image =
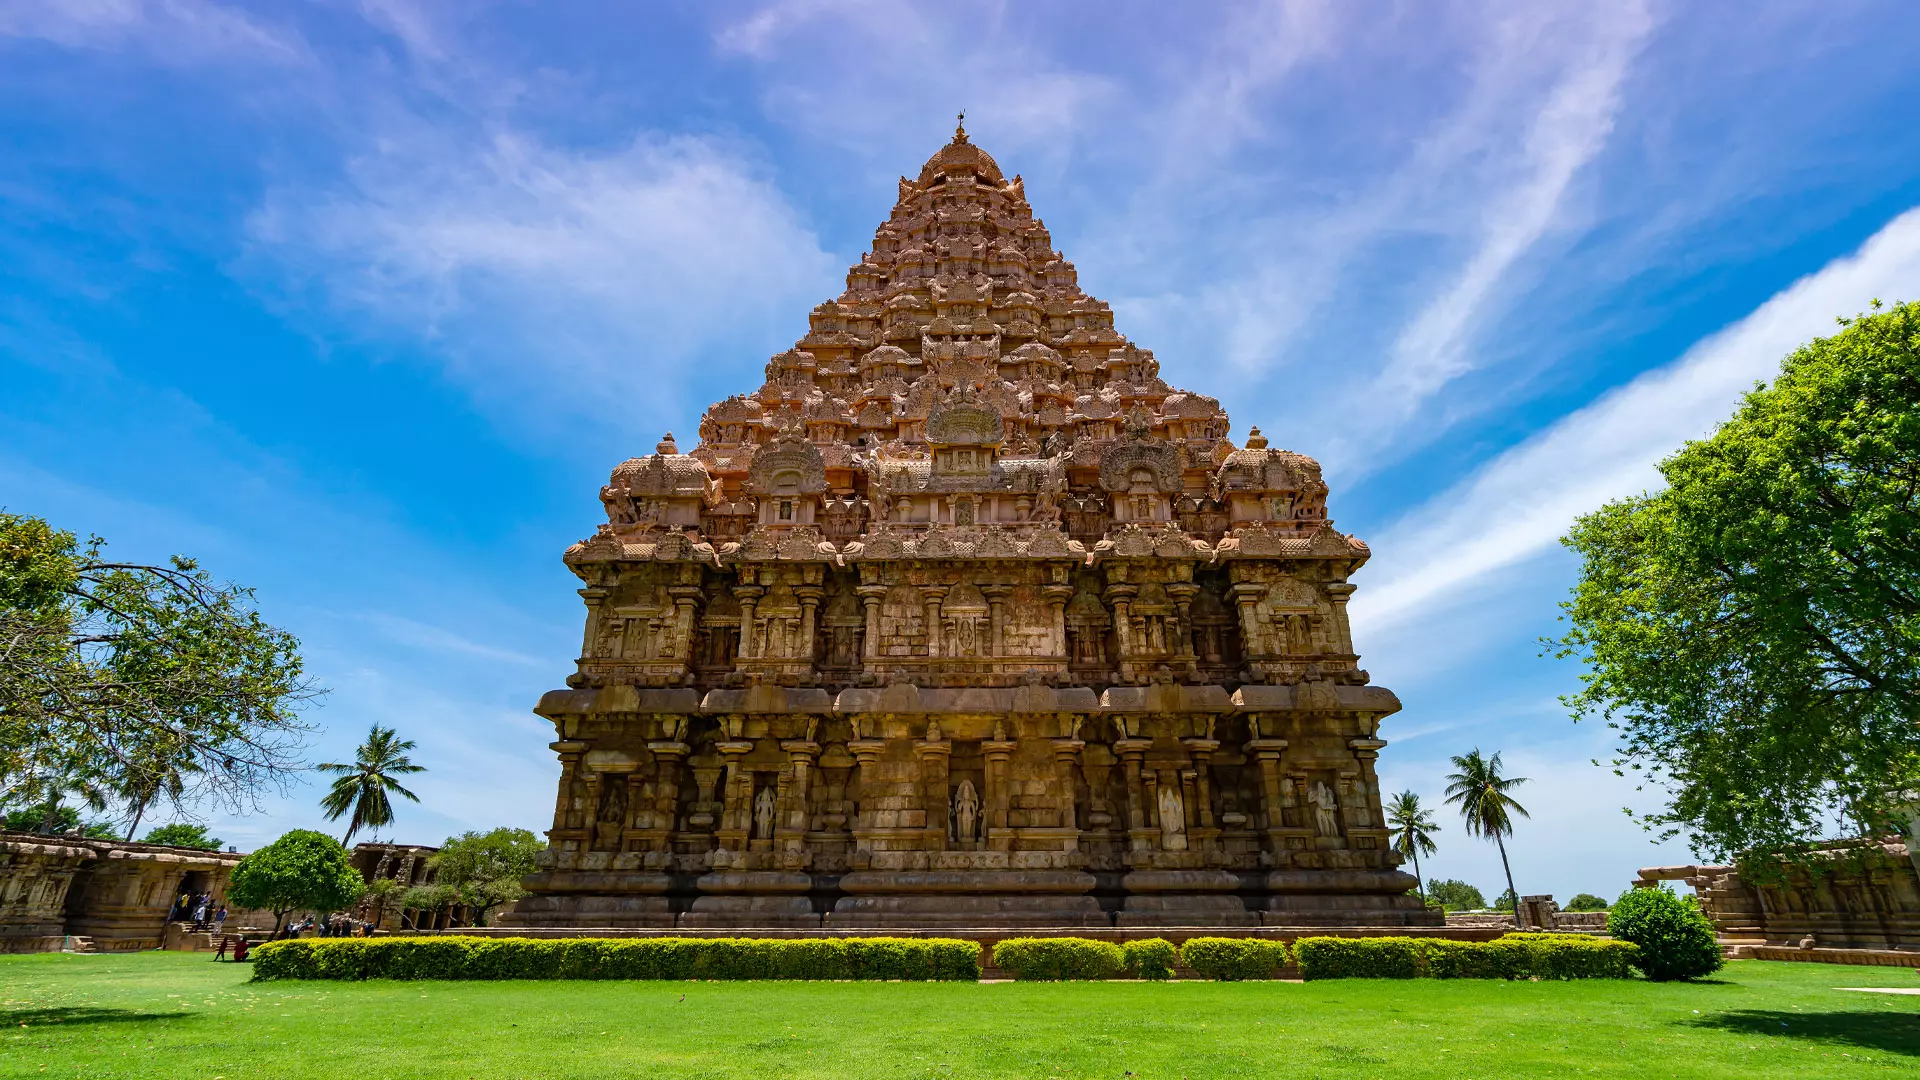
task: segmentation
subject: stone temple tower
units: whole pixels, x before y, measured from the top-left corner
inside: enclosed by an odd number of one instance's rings
[[[960,131],[909,180],[839,296],[813,309],[805,337],[769,361],[763,386],[710,407],[690,453],[665,436],[652,454],[618,464],[600,495],[608,520],[564,557],[584,584],[585,632],[576,672],[536,708],[555,725],[560,768],[549,855],[508,924],[555,927],[1222,927],[1434,924],[1389,848],[1375,768],[1381,723],[1400,703],[1356,665],[1345,606],[1368,547],[1332,527],[1320,466],[1252,431],[1238,449],[1217,399],[1167,386],[1152,355],[1116,332],[1108,305],[1084,293],[1014,178]]]

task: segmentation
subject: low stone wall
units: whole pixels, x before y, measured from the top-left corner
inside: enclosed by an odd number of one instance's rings
[[[1829,963],[1865,966],[1888,966],[1920,968],[1920,951],[1818,948],[1803,949],[1780,946],[1736,946],[1728,950],[1731,959],[1749,959]]]

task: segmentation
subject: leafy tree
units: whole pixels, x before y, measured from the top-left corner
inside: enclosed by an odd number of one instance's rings
[[[1725,963],[1712,927],[1693,897],[1682,898],[1665,888],[1633,889],[1624,892],[1609,911],[1608,932],[1612,937],[1638,945],[1637,963],[1650,980],[1696,979],[1718,970]]]
[[[1721,858],[1740,850],[1788,846],[1820,837],[1825,822],[1848,815],[1869,831],[1885,825],[1899,791],[1920,785],[1920,305],[1902,303],[1884,311],[1842,321],[1839,334],[1814,340],[1789,355],[1773,385],[1756,388],[1712,437],[1686,444],[1660,464],[1665,489],[1612,503],[1580,518],[1563,542],[1582,558],[1580,577],[1564,608],[1571,628],[1555,645],[1586,665],[1583,690],[1567,699],[1576,719],[1602,718],[1621,734],[1614,769],[1640,771],[1670,796],[1666,807],[1643,818],[1647,825]]]
[[[4,822],[6,829],[51,835],[76,833],[92,839],[118,839],[118,829],[110,822],[98,821],[83,822],[79,808],[69,805],[52,805],[43,803],[7,811]]]
[[[43,801],[47,788],[79,773],[139,804],[141,812],[158,797],[176,802],[207,797],[239,809],[249,808],[260,787],[286,781],[294,772],[305,727],[296,716],[298,706],[319,694],[303,673],[296,639],[260,619],[247,589],[215,582],[190,559],[177,556],[164,566],[112,561],[98,536],[81,545],[73,533],[54,529],[42,519],[0,511],[0,799]]]
[[[1443,879],[1429,883],[1426,894],[1430,900],[1441,904],[1449,910],[1481,910],[1487,907],[1483,893],[1475,887],[1456,879]]]
[[[1524,808],[1507,793],[1528,780],[1524,778],[1508,778],[1501,774],[1501,756],[1498,752],[1486,759],[1477,748],[1466,755],[1451,758],[1456,771],[1446,776],[1449,782],[1447,802],[1459,805],[1467,833],[1473,836],[1494,838],[1498,847],[1507,881],[1507,895],[1502,899],[1510,902],[1517,927],[1520,922],[1517,898],[1507,854],[1504,847],[1504,837],[1513,833],[1512,815],[1530,816]]]
[[[1395,794],[1386,809],[1387,824],[1393,832],[1393,849],[1404,857],[1410,857],[1414,863],[1418,891],[1424,899],[1426,894],[1420,870],[1419,859],[1421,854],[1433,855],[1438,849],[1432,836],[1443,830],[1434,820],[1432,811],[1422,807],[1419,795],[1409,789]]]
[[[1608,904],[1605,899],[1594,894],[1582,892],[1573,896],[1564,910],[1575,912],[1595,912],[1608,910]]]
[[[340,775],[321,802],[329,821],[351,814],[342,844],[350,842],[353,835],[364,826],[374,830],[391,823],[394,817],[388,793],[393,792],[417,803],[418,797],[399,783],[394,776],[423,772],[425,767],[413,765],[404,752],[416,748],[414,741],[397,739],[395,730],[374,724],[365,742],[357,750],[353,764],[325,763],[316,766],[321,771]]]
[[[437,882],[455,889],[459,901],[473,912],[475,925],[485,926],[487,913],[493,908],[528,895],[520,881],[535,870],[535,856],[546,847],[532,832],[524,829],[501,827],[482,834],[470,831],[454,838],[449,838],[431,860]]]
[[[221,839],[210,836],[206,826],[188,823],[173,823],[150,830],[142,842],[153,844],[162,844],[211,851],[219,851],[224,843]]]
[[[387,913],[396,909],[406,888],[394,878],[377,878],[366,885],[362,901],[367,907],[370,925],[377,929],[384,923]]]
[[[1511,886],[1495,898],[1492,906],[1497,909],[1508,909],[1517,910],[1517,897]]]
[[[240,907],[270,910],[276,915],[276,935],[284,925],[287,915],[299,909],[323,913],[352,907],[366,888],[360,874],[351,867],[345,847],[325,834],[309,830],[293,830],[241,860],[232,873],[228,895],[231,902]]]

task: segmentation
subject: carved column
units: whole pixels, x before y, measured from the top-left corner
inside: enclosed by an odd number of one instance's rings
[[[855,590],[864,608],[866,625],[863,647],[864,659],[872,660],[880,656],[881,628],[880,608],[888,587],[881,585],[859,585]]]
[[[1183,738],[1182,742],[1193,760],[1196,777],[1198,810],[1197,820],[1200,828],[1213,829],[1215,825],[1211,802],[1210,758],[1220,745],[1218,739],[1204,738]]]
[[[741,633],[739,647],[739,658],[750,659],[760,657],[761,651],[755,616],[755,608],[759,598],[766,592],[763,587],[751,583],[733,587],[732,591],[738,601],[741,612]],[[753,570],[743,570],[742,575],[750,581]]]
[[[578,590],[586,605],[587,611],[582,647],[580,655],[583,660],[594,655],[594,645],[600,626],[602,604],[609,594],[609,589],[589,587]]]
[[[989,656],[1000,657],[1005,656],[1004,637],[1006,622],[1006,614],[1005,607],[1007,598],[1012,591],[1011,586],[1001,584],[983,586],[981,590],[989,605]]]
[[[1248,741],[1244,747],[1246,754],[1258,762],[1261,778],[1263,801],[1265,808],[1266,828],[1276,829],[1285,827],[1280,787],[1281,776],[1279,767],[1282,755],[1288,743],[1282,739],[1261,738]]]
[[[1232,597],[1238,607],[1241,624],[1243,656],[1250,658],[1271,653],[1258,619],[1258,604],[1265,597],[1266,587],[1252,583],[1238,583],[1231,588]]]
[[[1112,748],[1122,760],[1127,789],[1129,845],[1132,850],[1148,850],[1153,846],[1152,839],[1154,831],[1149,824],[1146,811],[1148,795],[1145,789],[1142,767],[1145,755],[1152,744],[1152,739],[1127,737],[1115,740]]]
[[[1175,634],[1168,643],[1169,650],[1176,658],[1192,660],[1195,653],[1189,615],[1191,600],[1198,591],[1198,587],[1190,583],[1171,583],[1165,587],[1175,606]]]
[[[674,834],[680,825],[677,817],[681,771],[684,761],[690,750],[688,744],[675,740],[649,741],[647,747],[656,759],[657,775],[655,809],[656,815],[663,820],[666,833],[663,850],[671,850]]]
[[[579,778],[579,768],[582,757],[589,747],[585,741],[563,740],[548,744],[559,755],[562,771],[562,775],[557,795],[552,829],[562,832],[575,828],[570,821],[573,800],[575,796],[574,787]]]
[[[718,742],[716,748],[723,758],[725,771],[723,794],[724,804],[719,828],[716,834],[719,846],[724,849],[744,851],[751,833],[752,813],[752,773],[745,768],[743,758],[755,748],[750,740]]]
[[[1017,740],[1001,739],[989,739],[982,742],[982,751],[985,758],[986,802],[986,836],[990,849],[1007,851],[1011,846],[1011,838],[1008,833],[1010,798],[1009,768],[1010,760],[1017,746]]]
[[[1087,744],[1078,738],[1057,738],[1052,740],[1052,751],[1055,761],[1055,781],[1058,791],[1059,818],[1060,828],[1078,832],[1076,805],[1078,768],[1081,754]],[[1067,846],[1069,850],[1077,849],[1077,837],[1069,839]]]
[[[1064,614],[1065,607],[1073,594],[1072,586],[1064,584],[1050,584],[1042,587],[1042,594],[1050,608],[1051,626],[1048,655],[1069,659]]]
[[[854,739],[846,743],[849,753],[855,757],[860,796],[855,821],[856,829],[862,830],[871,828],[873,824],[872,793],[877,780],[873,766],[885,752],[887,742],[883,739]]]
[[[1331,624],[1328,631],[1329,651],[1350,655],[1354,653],[1347,613],[1347,603],[1356,587],[1348,582],[1328,584],[1325,589],[1331,604]]]
[[[941,603],[950,588],[943,586],[929,586],[922,589],[922,595],[925,607],[925,622],[927,638],[928,658],[937,658],[943,655],[942,629],[940,611]]]
[[[789,795],[789,804],[777,820],[776,837],[784,840],[786,849],[797,850],[802,847],[809,826],[811,802],[810,789],[815,762],[821,750],[819,742],[804,740],[783,740],[780,745],[789,756],[792,779]]]
[[[794,659],[805,659],[811,663],[814,659],[816,636],[816,615],[819,604],[825,593],[825,589],[817,585],[801,585],[794,588],[802,606],[799,640],[794,651]]]
[[[949,766],[952,744],[949,739],[924,739],[914,741],[918,761],[922,804],[925,814],[926,844],[930,850],[947,850],[949,812],[948,791]]]
[[[677,660],[690,666],[694,661],[692,646],[699,604],[704,598],[704,591],[697,585],[672,586],[668,591],[675,605],[674,628],[674,641],[665,644],[660,658]]]
[[[1133,632],[1130,613],[1130,601],[1138,594],[1138,587],[1130,584],[1114,584],[1107,587],[1104,596],[1114,613],[1114,623],[1118,655],[1117,660],[1123,663],[1134,655]]]

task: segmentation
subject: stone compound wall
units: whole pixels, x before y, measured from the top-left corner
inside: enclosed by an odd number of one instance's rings
[[[1319,464],[1251,432],[1236,448],[1219,401],[1162,382],[1156,360],[1115,331],[1109,307],[1084,293],[1014,179],[960,132],[911,179],[838,298],[814,308],[806,336],[768,363],[763,387],[712,405],[688,454],[668,435],[652,454],[617,465],[600,495],[608,521],[565,554],[587,606],[581,653],[568,687],[545,695],[536,711],[555,725],[560,769],[547,861],[508,923],[528,927],[1435,926],[1389,848],[1375,769],[1381,723],[1400,703],[1357,665],[1345,609],[1367,545],[1332,528]]]
[[[1781,946],[1844,950],[1920,950],[1920,881],[1906,843],[1890,839],[1850,841],[1829,845],[1793,859],[1751,857],[1740,865],[1660,867],[1641,869],[1635,887],[1654,887],[1659,881],[1680,880],[1694,888],[1723,942],[1738,946]]]
[[[0,952],[57,951],[69,936],[90,939],[95,950],[124,951],[158,948],[162,944],[168,912],[181,891],[224,896],[231,870],[243,856],[164,846],[0,831]],[[251,913],[230,912],[230,923]]]

